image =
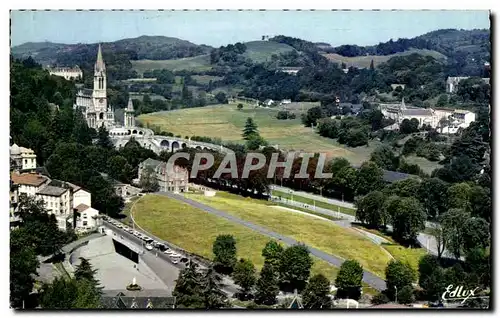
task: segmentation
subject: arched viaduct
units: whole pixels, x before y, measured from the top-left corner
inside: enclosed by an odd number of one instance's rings
[[[128,128],[114,128],[110,130],[109,135],[116,148],[122,147],[133,137],[145,148],[153,150],[156,154],[162,151],[175,152],[187,148],[208,149],[226,153],[232,153],[233,151],[225,147],[218,145],[181,138],[165,136],[155,135],[151,129],[136,127],[132,127]]]

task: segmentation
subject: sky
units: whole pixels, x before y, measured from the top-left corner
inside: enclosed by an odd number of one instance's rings
[[[198,44],[204,44],[217,47],[231,43],[258,40],[264,35],[286,35],[314,42],[325,42],[335,46],[344,44],[373,45],[393,39],[414,37],[434,30],[447,28],[462,29],[490,28],[489,13],[488,11],[372,11],[169,11],[156,11],[11,11],[11,45],[15,46],[28,42],[85,43],[108,42],[145,35],[160,35],[179,38]]]

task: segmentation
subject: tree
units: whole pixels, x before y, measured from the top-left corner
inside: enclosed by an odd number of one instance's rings
[[[236,265],[232,274],[235,283],[239,285],[242,289],[243,297],[245,300],[247,296],[256,282],[256,271],[255,267],[251,261],[247,259],[241,259]]]
[[[374,162],[377,166],[383,169],[394,171],[399,167],[399,159],[390,148],[389,146],[385,145],[379,147],[374,151],[373,151],[371,155],[370,161]]]
[[[436,226],[435,226],[430,229],[431,233],[430,233],[435,239],[436,243],[436,247],[438,255],[437,256],[440,260],[446,247],[446,238],[444,234],[443,228],[441,224],[436,224]]]
[[[278,276],[271,262],[268,262],[267,258],[261,270],[259,279],[257,280],[256,285],[255,301],[257,304],[268,305],[274,305],[276,302],[276,298],[279,292],[278,282]]]
[[[265,259],[265,263],[269,263],[270,265],[274,266],[275,269],[279,267],[279,262],[282,254],[284,250],[282,246],[276,241],[275,240],[271,240],[266,243],[266,244],[262,251],[262,255]]]
[[[444,279],[444,271],[435,256],[430,255],[425,255],[420,259],[418,268],[419,276],[419,286],[425,290],[425,294],[426,300],[433,301],[438,300],[446,286],[445,287],[446,282]]]
[[[390,302],[390,300],[385,293],[381,292],[377,294],[372,298],[371,303],[374,305],[386,304],[386,303]]]
[[[399,291],[398,292],[397,299],[399,303],[404,304],[410,304],[414,302],[415,300],[414,294],[414,290],[412,286],[410,285],[406,285]]]
[[[148,166],[147,166],[141,174],[139,182],[139,186],[146,192],[156,192],[160,189],[158,181],[156,177],[156,173],[152,167]]]
[[[227,234],[225,235],[218,235],[216,239],[213,244],[214,263],[217,269],[222,272],[227,273],[231,273],[237,261],[236,254],[236,241],[232,235]]]
[[[222,291],[221,286],[221,282],[222,278],[216,273],[213,267],[209,267],[205,272],[205,274],[202,280],[203,284],[203,300],[205,309],[218,309],[223,308],[228,306],[227,298],[226,294]]]
[[[80,257],[80,263],[76,268],[74,275],[75,279],[80,280],[86,279],[87,280],[93,283],[97,286],[99,282],[95,279],[95,275],[97,272],[97,270],[93,269],[90,263],[86,258]]]
[[[443,181],[437,178],[430,178],[428,179],[424,179],[420,184],[418,191],[418,196],[419,200],[422,204],[428,218],[435,219],[445,212],[447,208],[447,193],[448,185]]]
[[[257,134],[253,134],[249,136],[247,142],[246,141],[246,146],[248,150],[258,150],[261,146],[263,147],[268,146],[268,144],[266,140],[264,138]]]
[[[448,96],[445,94],[441,94],[443,95],[440,95],[436,103],[436,106],[441,107],[445,106],[448,102]]]
[[[491,222],[492,205],[491,196],[491,190],[487,188],[480,186],[476,185],[471,188],[470,196],[469,198],[471,209],[471,215],[475,217],[479,217],[484,219],[487,221]]]
[[[358,261],[354,260],[347,260],[342,263],[339,273],[338,273],[335,281],[335,285],[338,289],[337,293],[337,297],[342,298],[359,299],[361,291],[363,274],[363,268]]]
[[[426,215],[417,199],[412,197],[410,198],[401,198],[395,210],[389,212],[392,217],[393,233],[394,239],[401,242],[415,242],[419,232],[425,229],[425,225]]]
[[[72,308],[85,309],[94,309],[101,308],[101,289],[96,289],[94,284],[88,280],[84,280],[80,281],[77,281],[77,298],[74,300]]]
[[[385,196],[381,191],[371,191],[366,195],[360,198],[356,202],[357,209],[356,212],[356,219],[362,222],[368,224],[372,228],[377,228],[388,223],[388,217],[386,216],[382,207],[383,207]]]
[[[289,288],[291,290],[297,289],[299,291],[303,289],[309,277],[313,261],[306,246],[301,244],[297,245],[294,245],[287,248],[281,253],[279,268],[279,272],[280,282],[285,288]]]
[[[74,308],[74,304],[78,296],[78,285],[76,279],[66,279],[61,277],[57,277],[50,285],[46,284],[41,287],[43,291],[40,298],[40,304],[42,308],[49,309],[70,309]]]
[[[239,110],[243,109],[243,104],[239,103],[237,106],[238,111]]]
[[[223,92],[219,92],[215,95],[215,99],[219,102],[217,103],[223,104],[227,104],[228,102],[228,100],[226,94]]]
[[[442,215],[441,224],[443,228],[443,232],[445,239],[447,249],[454,255],[456,259],[460,258],[461,253],[464,241],[463,235],[465,222],[471,215],[464,210],[456,208],[452,208]]]
[[[403,287],[408,286],[412,286],[412,284],[416,279],[416,274],[412,267],[408,263],[404,263],[400,261],[391,260],[386,268],[386,274],[387,294],[390,299],[395,299],[396,290],[401,291]]]
[[[109,134],[107,130],[104,126],[100,126],[98,129],[98,138],[97,145],[105,149],[110,150],[114,149],[114,145],[109,136]]]
[[[172,294],[176,299],[176,306],[179,308],[204,308],[204,300],[202,280],[201,275],[197,271],[197,265],[193,262],[189,262],[188,266],[180,271],[174,290]]]
[[[31,234],[22,227],[21,228],[11,230],[10,235],[10,303],[13,308],[19,308],[23,306],[23,302],[27,300],[33,289],[34,283],[35,282],[34,278],[37,273],[37,269],[39,266],[39,262],[34,251]]]
[[[127,160],[123,156],[117,155],[112,157],[108,161],[108,172],[110,177],[114,179],[129,184],[132,178],[132,171],[133,169],[131,165],[127,163]]]
[[[404,134],[409,134],[413,133],[418,132],[418,120],[416,123],[411,121],[407,119],[404,119],[401,123],[399,128],[401,133]]]
[[[318,120],[324,117],[325,117],[325,115],[321,107],[314,107],[309,109],[305,115],[303,115],[302,120],[303,124],[307,127],[315,126],[317,124]]]
[[[471,212],[471,207],[470,202],[472,190],[471,186],[467,183],[458,183],[451,185],[448,189],[447,198],[448,196],[448,205],[447,203],[448,208],[453,208],[464,209],[464,211]]]
[[[317,274],[310,279],[305,288],[302,292],[302,299],[303,305],[305,309],[329,309],[332,307],[332,303],[331,299],[329,295],[330,289],[330,282],[326,277],[321,274]]]
[[[242,135],[245,140],[249,140],[251,136],[255,135],[259,135],[257,126],[256,124],[251,117],[248,117],[245,124]]]
[[[383,186],[383,180],[382,178],[383,174],[382,170],[376,164],[372,162],[364,162],[361,166],[357,173],[356,184],[356,195],[364,195],[371,191],[381,189]]]
[[[463,238],[463,248],[466,253],[470,250],[477,248],[484,249],[490,245],[490,226],[488,222],[481,218],[473,217],[466,220],[464,225],[462,234]]]

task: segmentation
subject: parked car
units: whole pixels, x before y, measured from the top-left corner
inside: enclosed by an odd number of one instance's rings
[[[183,263],[188,263],[188,258],[182,257],[184,258],[181,258],[180,262]]]
[[[153,246],[149,244],[145,244],[147,245],[145,246],[147,250],[151,251],[153,248]]]

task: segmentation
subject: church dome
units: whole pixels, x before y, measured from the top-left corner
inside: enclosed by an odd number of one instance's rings
[[[19,155],[21,153],[21,149],[20,148],[17,144],[13,144],[10,148],[10,151],[11,155]]]

